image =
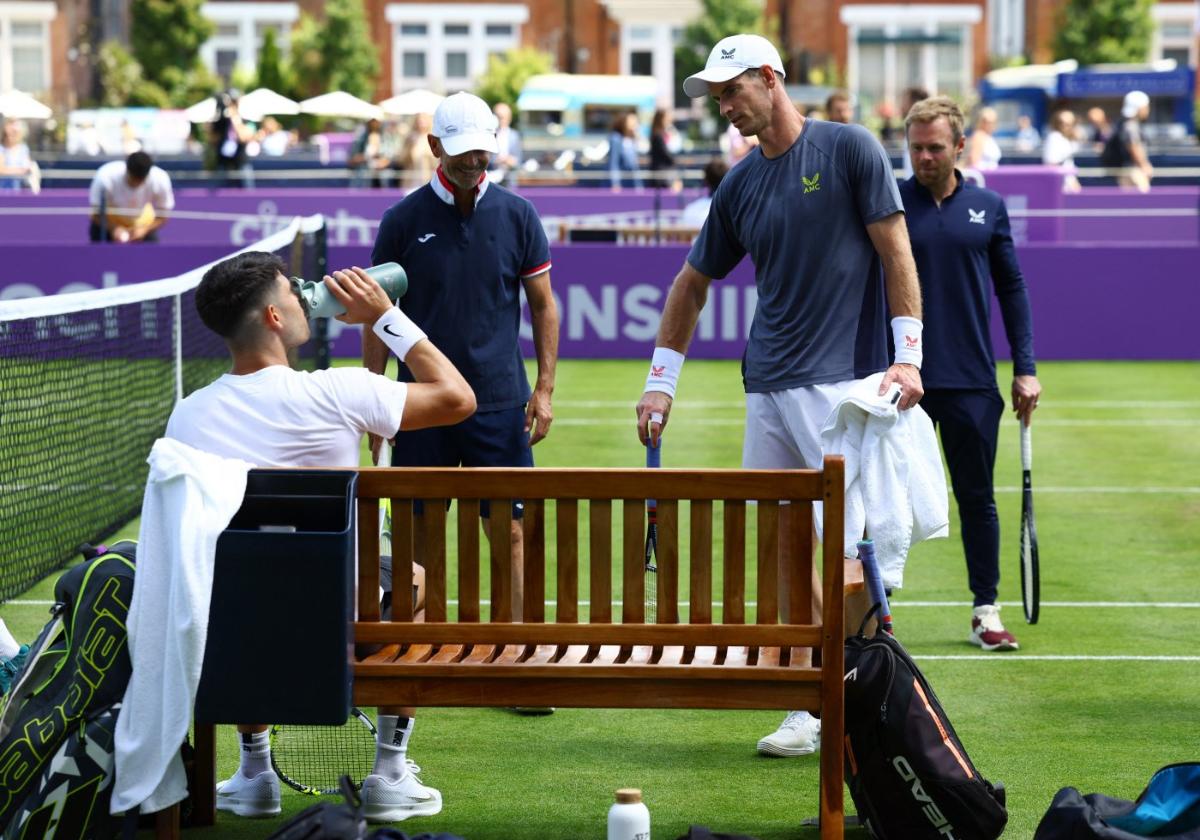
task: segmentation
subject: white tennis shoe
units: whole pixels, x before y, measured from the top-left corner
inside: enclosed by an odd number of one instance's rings
[[[760,740],[757,745],[757,750],[761,755],[780,757],[796,757],[811,754],[819,748],[821,721],[805,711],[794,711],[789,713],[776,731]]]
[[[216,806],[218,810],[229,811],[239,816],[253,818],[275,816],[281,812],[281,798],[279,778],[273,769],[269,769],[249,778],[243,775],[240,768],[232,777],[219,783],[216,788]]]
[[[1019,650],[1019,645],[1013,634],[1006,630],[1002,623],[999,615],[1000,607],[996,605],[981,605],[973,609],[972,626],[971,633],[968,640],[973,644],[980,646],[984,651],[998,651]]]
[[[371,822],[397,822],[416,816],[428,816],[438,814],[442,808],[442,796],[438,790],[422,784],[415,774],[420,773],[420,767],[410,760],[406,760],[405,774],[398,780],[390,780],[379,774],[371,774],[364,779],[360,792],[365,817]]]

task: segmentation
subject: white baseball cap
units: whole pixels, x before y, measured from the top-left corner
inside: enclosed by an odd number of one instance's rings
[[[1135,90],[1125,94],[1121,113],[1124,118],[1134,118],[1142,109],[1150,104],[1149,96],[1144,92],[1139,90]]]
[[[438,106],[433,116],[432,134],[439,139],[448,155],[455,156],[474,150],[481,150],[494,154],[499,152],[496,136],[498,120],[484,100],[469,93],[459,92],[444,99]]]
[[[694,99],[708,94],[708,84],[728,81],[749,69],[769,66],[782,76],[786,75],[777,49],[765,37],[748,34],[740,34],[724,38],[713,47],[703,70],[688,77],[683,84],[684,93]]]

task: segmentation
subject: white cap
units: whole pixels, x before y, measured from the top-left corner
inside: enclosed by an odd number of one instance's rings
[[[690,76],[682,83],[685,94],[694,99],[708,94],[708,83],[719,83],[728,81],[749,69],[769,66],[782,76],[786,75],[778,51],[766,38],[757,35],[741,34],[727,37],[718,42],[711,51],[704,70]]]
[[[481,150],[494,154],[499,152],[496,136],[498,121],[485,101],[464,91],[445,98],[438,106],[433,116],[432,134],[441,140],[442,145],[448,155],[455,156],[474,150]]]
[[[1142,109],[1150,104],[1150,100],[1148,96],[1145,92],[1139,90],[1135,90],[1125,94],[1121,113],[1124,118],[1134,118]]]

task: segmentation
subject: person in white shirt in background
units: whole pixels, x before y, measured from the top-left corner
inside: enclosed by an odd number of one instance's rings
[[[521,137],[518,131],[512,127],[513,113],[508,103],[500,102],[495,105],[493,112],[497,119],[499,126],[496,133],[498,152],[491,160],[489,178],[496,182],[504,182],[508,172],[519,168],[522,161]],[[512,187],[514,182],[509,181],[507,186]]]
[[[356,467],[363,434],[394,437],[398,431],[459,423],[475,412],[475,394],[454,365],[390,299],[377,282],[359,268],[336,272],[323,280],[329,291],[347,310],[337,320],[369,327],[412,373],[415,382],[397,382],[355,366],[308,372],[292,370],[287,355],[310,338],[308,311],[295,283],[283,274],[284,263],[268,252],[246,252],[218,263],[207,271],[196,291],[196,310],[207,327],[225,340],[233,361],[230,372],[178,402],[169,419],[165,436],[217,456],[241,459],[262,467]],[[406,757],[414,722],[414,709],[379,708],[375,767],[362,783],[361,794],[365,818],[376,823],[437,814],[442,808],[441,793],[418,780],[419,768]],[[217,807],[244,817],[262,817],[281,813],[279,779],[271,764],[268,726],[240,724],[240,764],[233,776],[217,785]]]
[[[1033,125],[1031,117],[1022,113],[1017,119],[1017,130],[1014,145],[1017,151],[1026,153],[1035,151],[1041,145],[1042,139],[1040,132]]]
[[[157,242],[157,231],[168,221],[168,214],[175,202],[170,177],[165,171],[155,165],[148,154],[139,151],[132,154],[124,161],[113,161],[100,166],[91,182],[89,192],[91,211],[89,237],[91,242]]]
[[[994,135],[998,122],[998,115],[994,108],[985,107],[980,109],[977,115],[974,129],[968,142],[966,168],[982,171],[989,171],[998,168],[1002,153]]]
[[[0,181],[0,191],[19,191],[24,185],[32,170],[32,158],[28,147],[24,141],[25,133],[24,126],[16,120],[9,120],[4,123],[0,153]]]
[[[1079,145],[1076,116],[1071,110],[1063,109],[1054,113],[1051,119],[1051,129],[1044,141],[1042,151],[1043,164],[1060,168],[1064,173],[1064,192],[1080,192],[1080,185],[1075,173],[1074,154],[1078,151]]]

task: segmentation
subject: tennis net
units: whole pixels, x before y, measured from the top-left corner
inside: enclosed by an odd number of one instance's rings
[[[209,264],[172,278],[80,293],[0,301],[0,534],[0,602],[11,598],[72,558],[81,543],[105,540],[138,515],[148,471],[147,458],[154,441],[162,435],[175,402],[229,370],[228,353],[221,339],[204,326],[195,311],[194,292]],[[290,227],[244,249],[277,253],[291,273],[318,279],[324,272],[324,220],[320,215],[293,221]],[[299,365],[313,368],[320,356],[319,349],[306,347]]]

